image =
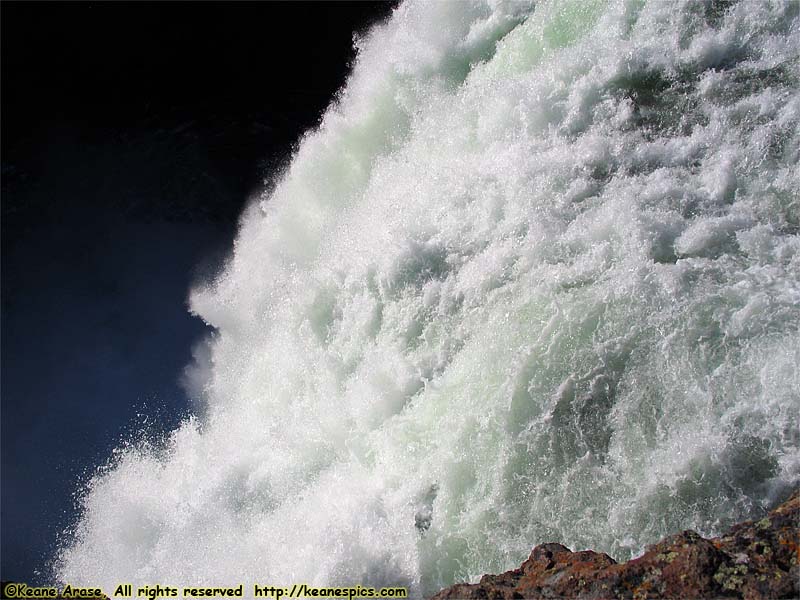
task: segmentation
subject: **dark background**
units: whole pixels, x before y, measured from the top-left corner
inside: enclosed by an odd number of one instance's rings
[[[183,368],[190,361],[192,345],[207,332],[202,322],[187,313],[186,300],[190,284],[218,269],[232,241],[242,206],[287,159],[303,131],[314,126],[346,76],[354,58],[352,36],[390,14],[394,3],[39,3],[3,2],[0,8],[2,55],[2,280],[0,414],[2,452],[0,546],[1,579],[41,583],[48,580],[47,567],[62,531],[75,521],[75,492],[120,443],[145,429],[152,436],[170,430],[189,412],[191,403],[178,382]]]

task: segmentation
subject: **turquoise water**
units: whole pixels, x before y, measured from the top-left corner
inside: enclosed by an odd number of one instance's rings
[[[354,71],[316,130],[307,133],[286,169],[246,210],[230,260],[216,279],[196,284],[190,309],[216,329],[183,377],[196,399],[196,414],[160,445],[126,444],[86,488],[81,519],[58,555],[58,579],[85,585],[147,584],[404,585],[419,597],[452,583],[515,567],[538,542],[555,541],[628,559],[664,535],[689,527],[710,535],[736,520],[757,514],[800,483],[800,92],[800,3],[788,2],[577,1],[526,3],[408,2],[361,40]]]

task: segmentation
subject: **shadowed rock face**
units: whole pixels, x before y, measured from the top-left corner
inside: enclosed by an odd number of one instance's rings
[[[722,537],[707,539],[690,530],[669,537],[650,547],[643,556],[620,565],[607,555],[590,551],[572,552],[561,544],[551,543],[536,546],[527,560],[517,569],[498,575],[484,575],[478,584],[458,584],[437,593],[431,600],[460,599],[540,599],[565,598],[588,599],[623,598],[739,598],[750,599],[797,598],[800,593],[800,491],[796,491],[789,499],[762,520],[745,522],[735,526]]]

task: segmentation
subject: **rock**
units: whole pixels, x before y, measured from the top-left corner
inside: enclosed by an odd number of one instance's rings
[[[607,555],[590,551],[572,552],[563,545],[552,543],[536,546],[526,561],[518,568],[499,575],[484,575],[478,584],[458,584],[438,592],[430,600],[503,599],[541,599],[568,598],[594,600],[617,598],[645,599],[668,598],[742,598],[746,600],[785,598],[799,598],[800,591],[800,489],[762,520],[745,522],[735,526],[722,537],[706,539],[691,530],[671,536],[652,546],[641,557],[619,564]]]

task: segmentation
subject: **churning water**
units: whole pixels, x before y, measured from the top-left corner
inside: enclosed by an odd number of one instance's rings
[[[89,484],[78,525],[56,561],[57,578],[76,584],[211,584],[408,585],[416,596],[520,564],[534,544],[549,540],[629,558],[663,535],[690,527],[708,535],[775,502],[800,481],[800,3],[793,1],[566,0],[550,2],[408,2],[361,40],[352,76],[317,128],[301,141],[289,166],[245,214],[231,258],[219,277],[192,290],[191,308],[217,331],[186,374],[202,405],[161,447],[128,446]]]

